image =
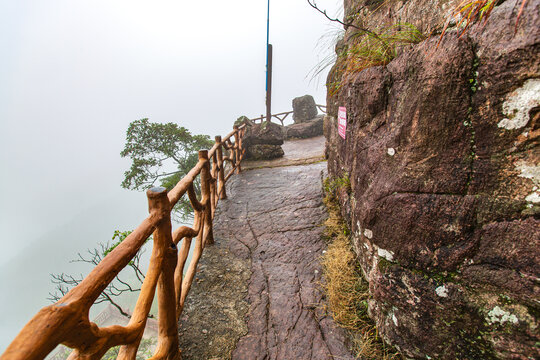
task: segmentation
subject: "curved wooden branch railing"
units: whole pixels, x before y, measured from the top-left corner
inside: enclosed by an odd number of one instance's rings
[[[242,146],[242,139],[247,125],[235,126],[233,131],[224,138],[217,136],[212,150],[199,150],[199,160],[195,167],[169,192],[160,187],[149,189],[147,195],[150,215],[141,224],[98,264],[82,282],[57,302],[40,310],[24,327],[0,358],[4,360],[10,359],[42,359],[58,345],[62,344],[74,349],[68,359],[100,359],[110,347],[122,345],[117,359],[135,359],[139,344],[142,338],[147,319],[157,288],[158,308],[158,344],[152,359],[180,359],[178,321],[195,275],[198,263],[205,246],[213,243],[212,221],[219,199],[227,199],[225,184],[232,174],[241,172],[240,164],[245,152]],[[127,326],[115,325],[101,328],[89,320],[89,310],[100,294],[122,269],[131,261],[148,237],[153,234],[153,247],[149,267],[131,318]],[[172,233],[171,212],[174,206],[186,192],[194,211],[193,227],[181,226]],[[201,201],[197,199],[193,184],[197,176],[200,176],[201,190]],[[184,269],[193,238],[195,242],[194,253],[184,276]],[[231,171],[225,176],[225,161],[230,165]],[[176,246],[181,243],[179,252]],[[224,150],[229,153],[223,157]]]
[[[280,121],[281,125],[284,126],[284,122],[285,120],[288,116],[289,115],[293,113],[293,111],[287,111],[289,112],[284,112],[276,114],[271,115],[271,118],[275,118]],[[250,121],[254,123],[261,122],[261,123],[266,120],[266,116],[262,115],[261,116],[256,118],[250,119]],[[321,111],[322,113],[326,113],[326,107],[327,106],[323,105],[316,104],[317,109]]]
[[[325,105],[321,105],[317,104],[316,106],[318,109],[319,110],[323,113],[326,114],[327,112],[327,106]]]

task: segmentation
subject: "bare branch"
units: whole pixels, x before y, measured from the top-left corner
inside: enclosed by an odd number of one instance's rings
[[[116,308],[117,308],[120,313],[124,316],[128,318],[131,318],[131,316],[122,309],[111,297],[104,292],[102,294],[107,300],[109,302]]]
[[[123,316],[130,317],[121,307],[115,298],[129,292],[139,292],[145,277],[143,271],[139,268],[142,253],[144,253],[144,249],[140,249],[129,264],[134,273],[137,280],[129,281],[122,280],[118,274],[114,279],[99,296],[93,304],[97,304],[107,302],[114,306]],[[57,302],[64,296],[74,287],[78,285],[84,278],[82,274],[76,276],[64,273],[58,274],[50,274],[52,283],[56,285],[55,291],[50,293],[47,299],[53,302]],[[77,253],[77,258],[69,262],[83,262],[93,265],[97,265],[112,248],[119,243],[98,243],[94,249],[87,249],[87,256]],[[134,282],[139,284],[137,286]]]
[[[308,4],[314,9],[325,16],[328,20],[339,23],[340,24],[346,27],[352,27],[360,31],[374,35],[376,35],[370,30],[366,28],[360,27],[357,26],[352,23],[348,22],[347,23],[340,20],[336,18],[332,18],[327,14],[326,10],[321,10],[316,4],[314,0],[313,3],[309,0],[307,0]]]

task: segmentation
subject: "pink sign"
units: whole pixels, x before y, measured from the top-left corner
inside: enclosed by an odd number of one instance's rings
[[[346,108],[344,107],[339,107],[338,116],[338,133],[344,140],[346,137],[346,127],[347,121],[346,112]]]

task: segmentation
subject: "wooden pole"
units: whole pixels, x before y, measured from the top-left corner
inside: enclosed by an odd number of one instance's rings
[[[206,165],[202,168],[200,177],[201,185],[201,202],[204,207],[205,218],[204,216],[204,229],[203,248],[208,244],[213,244],[214,242],[212,227],[212,217],[211,203],[210,205],[211,200],[210,187],[211,177],[208,158],[208,150],[199,150],[199,160],[206,160]]]
[[[239,133],[239,162],[240,164],[243,159],[244,155],[243,141],[243,138],[245,134],[246,130],[246,127],[245,127],[241,129]]]
[[[214,153],[211,160],[212,166],[210,173],[210,194],[211,216],[213,220],[215,209],[217,205],[217,186],[218,170],[216,153],[214,151]]]
[[[192,257],[187,270],[185,276],[182,280],[181,287],[180,298],[178,302],[177,317],[179,318],[183,310],[185,300],[188,294],[196,272],[197,268],[198,262],[202,254],[203,246],[202,246],[204,234],[204,211],[202,211],[196,214],[195,224],[199,226],[195,228],[198,232]],[[186,257],[187,259],[187,252]]]
[[[170,204],[167,195],[167,190],[162,187],[149,189],[147,195],[149,199],[149,206],[151,210],[165,213],[162,219],[158,224],[153,235],[153,240],[161,250],[161,274],[158,283],[158,344],[154,355],[151,359],[162,359],[171,360],[180,358],[178,332],[178,327],[176,315],[176,307],[174,281],[174,272],[177,261],[177,248],[172,239],[172,231],[170,213]]]
[[[240,139],[238,126],[235,125],[234,128],[235,132],[234,134],[235,142],[234,146],[235,158],[236,174],[240,174],[241,172],[241,167],[240,160],[241,162],[240,154],[241,156],[240,151],[241,141]]]
[[[219,199],[227,199],[225,182],[224,177],[225,177],[224,172],[223,154],[222,150],[222,146],[219,146],[216,151],[219,170],[218,171],[218,188],[217,190],[219,195]],[[220,143],[221,145],[222,139],[221,141],[221,136],[216,136],[215,139],[216,143]]]
[[[176,308],[177,315],[177,319],[179,319],[182,310],[182,306],[181,302],[182,292],[186,290],[182,288],[183,276],[183,272],[187,259],[191,245],[192,241],[192,237],[186,237],[183,241],[181,247],[178,257],[178,260],[175,272],[175,276],[174,280],[175,284]],[[198,212],[195,214],[194,227],[196,230],[199,226],[199,219],[202,213]]]

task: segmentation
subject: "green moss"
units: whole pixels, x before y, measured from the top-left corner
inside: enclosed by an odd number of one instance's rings
[[[394,265],[396,265],[382,257],[379,257],[379,260],[377,266],[379,270],[381,273],[385,273],[387,269],[388,269]]]
[[[502,304],[506,305],[510,305],[514,303],[514,301],[508,295],[504,294],[500,294],[498,295],[499,299],[499,302]]]
[[[323,185],[325,193],[330,194],[336,196],[335,192],[345,190],[349,195],[352,191],[349,175],[346,171],[341,177],[336,177],[331,180],[328,178],[324,180]]]
[[[338,190],[342,189],[346,181],[342,178],[337,177],[332,180],[329,178],[324,179],[323,184],[323,190],[325,195],[324,202],[327,207],[328,208],[339,213]],[[350,229],[346,222],[340,217],[340,221],[330,228],[333,230],[329,234],[325,234],[325,237],[329,240],[333,237],[343,234],[347,237],[349,237],[351,233]],[[327,230],[329,229],[327,226]],[[348,174],[347,177],[348,180]]]

